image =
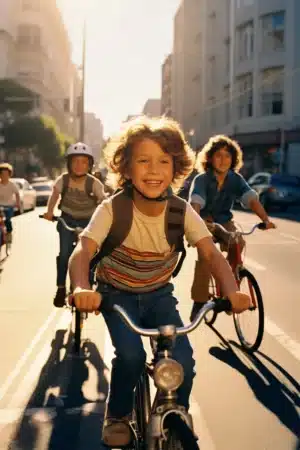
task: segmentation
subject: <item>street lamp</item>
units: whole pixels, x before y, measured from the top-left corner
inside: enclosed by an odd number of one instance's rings
[[[85,98],[85,76],[86,54],[86,19],[84,19],[83,27],[82,56],[82,84],[81,88],[80,105],[80,131],[79,140],[84,143],[85,133],[85,112],[84,108]]]

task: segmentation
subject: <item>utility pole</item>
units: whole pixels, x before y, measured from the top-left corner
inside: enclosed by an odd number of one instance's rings
[[[83,27],[83,36],[82,57],[82,83],[80,101],[80,128],[79,141],[84,142],[85,134],[85,114],[84,110],[85,98],[85,75],[86,53],[86,20],[84,20]]]

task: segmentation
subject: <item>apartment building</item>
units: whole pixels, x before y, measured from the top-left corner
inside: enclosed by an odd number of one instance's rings
[[[142,114],[152,117],[160,116],[161,110],[161,99],[148,99],[145,104],[143,108]]]
[[[182,0],[174,20],[173,103],[173,114],[182,124],[187,134],[194,129],[195,145],[200,148],[213,133],[225,133],[235,137],[244,148],[246,161],[246,170],[272,169],[279,163],[273,158],[280,154],[280,167],[292,173],[300,173],[300,51],[300,31],[296,25],[300,12],[300,0]]]
[[[34,98],[33,113],[45,113],[54,117],[63,132],[74,135],[77,126],[76,121],[75,107],[74,84],[76,77],[74,65],[71,60],[71,50],[66,29],[59,10],[55,0],[42,1],[38,0],[0,0],[0,57],[1,61],[0,78],[0,97],[5,92],[16,99],[12,101],[21,102],[32,96]],[[5,103],[7,109],[10,99],[6,98]]]
[[[85,115],[85,142],[92,147],[94,155],[95,161],[95,166],[98,166],[101,158],[101,150],[104,144],[103,127],[101,120],[93,113],[87,112]]]
[[[161,115],[166,115],[164,116],[172,117],[172,54],[169,54],[165,59],[162,66],[162,81],[161,104]]]

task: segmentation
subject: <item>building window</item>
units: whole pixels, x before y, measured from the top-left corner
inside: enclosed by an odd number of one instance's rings
[[[264,53],[275,51],[279,51],[284,50],[285,16],[284,12],[278,12],[278,13],[266,15],[262,17],[262,49]]]
[[[229,86],[225,86],[224,89],[224,125],[226,125],[230,123],[230,88]]]
[[[41,31],[39,26],[33,25],[20,25],[18,28],[18,34],[17,41],[19,44],[23,44],[36,47],[40,46],[41,40]]]
[[[249,60],[253,58],[254,46],[254,30],[253,21],[242,26],[237,29],[237,58],[239,62]]]
[[[261,98],[261,113],[263,116],[278,115],[283,114],[284,104],[284,68],[282,67],[264,70],[262,73]]]
[[[238,119],[241,119],[253,116],[253,78],[252,74],[247,74],[237,79],[237,107]]]

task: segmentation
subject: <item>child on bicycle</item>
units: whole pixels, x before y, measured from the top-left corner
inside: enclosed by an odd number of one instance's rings
[[[257,194],[248,184],[239,172],[243,164],[243,157],[241,149],[237,142],[224,135],[218,135],[211,137],[198,156],[196,162],[196,168],[200,172],[193,181],[190,193],[190,202],[197,213],[203,218],[216,240],[221,240],[221,251],[228,250],[228,258],[230,262],[234,251],[234,242],[230,240],[230,235],[221,234],[214,225],[214,223],[221,224],[227,231],[232,232],[237,230],[233,220],[232,208],[235,200],[239,200],[245,207],[249,207],[266,225],[266,229],[275,228],[274,224],[270,221],[266,212],[259,200]],[[198,250],[198,260],[195,265],[194,280],[191,293],[194,304],[192,318],[201,307],[208,299],[209,280],[212,273],[207,262]],[[239,242],[242,250],[245,243],[240,235]]]
[[[12,242],[12,233],[13,229],[12,222],[12,218],[14,214],[14,207],[16,206],[19,211],[20,209],[20,195],[17,186],[10,179],[12,175],[13,171],[13,167],[8,163],[0,163],[0,205],[3,209],[5,216],[5,224],[7,232],[6,238],[7,242]]]
[[[78,227],[84,228],[88,223],[96,207],[105,197],[103,184],[97,179],[90,174],[94,163],[94,159],[92,149],[87,145],[83,143],[77,143],[70,146],[66,153],[67,166],[68,172],[59,176],[54,183],[52,193],[48,201],[47,211],[44,215],[45,219],[52,221],[54,209],[60,196],[61,198],[59,207],[62,212],[61,216],[69,226],[73,228]],[[54,306],[61,308],[65,305],[66,291],[66,281],[69,258],[73,251],[74,233],[68,230],[59,222],[56,227],[59,233],[60,247],[59,254],[57,257],[57,291],[54,300]]]
[[[171,324],[182,327],[182,321],[176,306],[178,302],[173,295],[173,285],[169,282],[179,257],[174,248],[170,248],[166,238],[165,221],[168,203],[172,197],[172,189],[176,192],[194,167],[194,156],[178,124],[171,119],[142,117],[129,122],[118,138],[110,143],[109,161],[116,188],[124,189],[130,197],[133,211],[133,219],[129,233],[122,244],[99,262],[97,272],[98,292],[92,291],[88,281],[89,263],[96,250],[100,248],[109,234],[113,219],[112,204],[116,195],[106,200],[98,207],[84,232],[70,260],[70,274],[74,288],[74,298],[76,307],[82,310],[93,311],[97,310],[102,300],[104,305],[109,299],[114,301],[125,308],[136,323],[149,328],[156,328],[162,325]],[[121,318],[114,312],[102,310],[115,350],[115,357],[113,361],[108,405],[103,430],[102,438],[106,445],[116,447],[127,445],[131,439],[129,421],[133,406],[133,392],[143,369],[146,357],[141,338],[126,327]],[[240,312],[248,308],[250,300],[248,296],[239,292],[234,278],[226,260],[215,246],[204,222],[188,203],[180,199],[186,206],[184,225],[185,236],[190,244],[198,249],[210,266],[212,271],[223,287],[223,292],[230,300],[234,311]],[[186,335],[176,338],[173,357],[183,365],[185,373],[183,385],[178,389],[178,403],[188,408],[194,373],[193,351]],[[123,210],[124,216],[129,212]]]

